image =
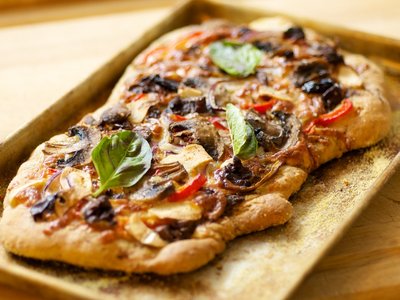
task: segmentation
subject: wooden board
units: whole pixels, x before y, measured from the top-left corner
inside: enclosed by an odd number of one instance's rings
[[[87,275],[86,272],[82,273],[81,275],[78,276],[78,279],[75,279],[75,280],[79,280],[79,278],[80,276],[85,276]],[[43,266],[40,266],[38,267],[39,270],[43,271]],[[259,257],[259,255],[257,253],[255,257]],[[378,154],[380,153],[379,151],[380,151],[379,149],[377,150],[378,151]],[[228,254],[228,261],[229,261],[229,254]],[[238,242],[239,244],[240,245],[240,241]],[[327,176],[329,176],[329,172]],[[300,204],[302,200],[300,200]],[[44,267],[44,269],[46,269],[46,267]],[[118,275],[117,278],[119,280]],[[281,234],[279,234],[279,237]],[[237,246],[237,247],[240,247],[240,246]],[[130,279],[128,281],[133,279]],[[132,282],[129,282],[129,283],[132,283]],[[363,156],[364,154],[362,154]],[[230,249],[229,251],[231,251]],[[82,275],[83,273],[84,275]],[[141,278],[140,280],[142,280]],[[73,279],[72,281],[74,281]],[[390,158],[390,157],[387,157]],[[383,165],[381,166],[382,167]],[[381,169],[378,169],[381,170]],[[368,182],[371,183],[371,182]],[[361,197],[362,195],[360,196]],[[321,200],[322,201],[323,199]],[[59,271],[58,269],[56,268]],[[114,280],[114,277],[113,277]],[[361,198],[361,199],[363,199]],[[257,238],[256,239],[257,240]],[[361,154],[360,154],[361,155]],[[378,172],[379,173],[379,172]],[[318,202],[318,201],[317,201]],[[296,204],[297,205],[297,204]],[[307,205],[307,204],[306,204]],[[262,238],[262,237],[261,238]],[[256,242],[257,242],[257,241]],[[242,243],[243,243],[243,242]],[[235,247],[236,247],[236,246]],[[261,249],[262,250],[262,249]],[[232,250],[233,251],[233,250]],[[225,258],[224,258],[225,259]],[[37,266],[36,266],[37,267]],[[61,272],[61,271],[60,271]],[[86,275],[85,275],[86,274]],[[89,274],[90,275],[90,274]],[[124,278],[125,279],[125,278]]]

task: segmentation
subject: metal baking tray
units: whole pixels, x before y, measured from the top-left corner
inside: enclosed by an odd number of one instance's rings
[[[295,211],[294,216],[286,225],[241,237],[229,243],[225,252],[206,266],[192,273],[165,277],[150,275],[140,275],[94,270],[87,270],[56,262],[44,262],[18,257],[7,253],[0,246],[0,281],[54,299],[137,299],[150,298],[175,299],[201,298],[208,299],[282,299],[288,297],[317,262],[342,235],[400,164],[400,41],[346,29],[291,16],[208,1],[193,0],[182,3],[168,16],[122,51],[83,82],[0,145],[0,200],[4,197],[6,187],[19,165],[37,145],[57,132],[64,131],[86,113],[93,110],[104,102],[112,87],[130,61],[153,40],[165,33],[182,26],[199,22],[206,18],[223,18],[240,23],[245,23],[260,17],[281,15],[301,25],[313,28],[319,32],[338,39],[341,47],[350,51],[364,54],[380,64],[385,70],[386,94],[393,107],[393,124],[391,134],[377,145],[367,149],[347,153],[342,158],[329,162],[311,174],[301,190],[291,198]],[[49,129],[49,122],[53,128]]]

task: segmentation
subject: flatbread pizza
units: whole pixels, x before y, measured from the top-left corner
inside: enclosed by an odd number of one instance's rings
[[[22,164],[7,190],[0,227],[0,239],[6,250],[18,255],[44,260],[56,260],[83,267],[143,273],[171,274],[192,271],[204,265],[224,250],[227,242],[238,236],[285,224],[294,212],[288,198],[301,188],[309,173],[328,161],[342,156],[345,152],[375,144],[387,134],[390,126],[390,108],[383,94],[383,75],[381,70],[365,57],[341,51],[334,41],[282,19],[271,18],[258,20],[248,25],[238,25],[222,20],[213,20],[179,29],[160,38],[141,53],[127,68],[105,105],[83,119],[65,133],[55,136],[37,147],[28,160]]]

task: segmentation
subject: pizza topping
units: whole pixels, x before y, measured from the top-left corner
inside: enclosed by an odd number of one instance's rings
[[[93,195],[98,196],[104,191],[112,187],[127,187],[132,186],[140,180],[149,169],[151,165],[152,153],[150,146],[144,138],[136,133],[128,131],[122,131],[109,137],[104,137],[92,152],[92,157],[96,170],[99,175],[101,184],[99,189]]]
[[[169,222],[168,224],[162,225],[156,227],[155,230],[163,240],[170,242],[176,241],[178,240],[187,239],[191,237],[197,225],[197,221],[185,221],[177,220],[175,221]]]
[[[258,144],[252,127],[245,119],[240,109],[235,106],[229,103],[226,108],[226,115],[232,141],[233,149],[234,154],[240,158],[244,159],[248,159],[256,155],[257,147]]]
[[[83,208],[83,215],[86,222],[92,225],[100,225],[112,226],[116,224],[115,215],[114,209],[112,207],[108,197],[103,195],[97,198],[93,199],[86,204]]]
[[[184,200],[193,195],[204,186],[207,181],[207,177],[204,175],[200,173],[189,183],[170,196],[167,200],[171,202],[176,202]]]
[[[217,220],[221,216],[222,216],[225,210],[227,203],[226,197],[223,192],[213,189],[208,188],[201,192],[194,198],[194,202],[202,208],[203,212],[203,217],[209,220]]]
[[[46,143],[43,152],[48,155],[53,155],[60,157],[57,161],[57,166],[61,167],[72,166],[76,166],[88,164],[91,160],[90,154],[95,145],[99,142],[101,137],[100,132],[96,128],[87,126],[80,125],[69,128],[66,139],[64,135],[58,139],[53,139]]]
[[[180,164],[177,159],[177,161],[169,163],[165,163],[154,165],[153,167],[155,170],[155,176],[158,176],[169,180],[173,180],[177,182],[179,182],[183,180],[188,176],[187,172],[181,163]]]
[[[148,210],[148,214],[156,216],[159,218],[164,219],[187,220],[196,220],[200,219],[202,215],[202,211],[200,207],[191,201],[184,201],[182,202],[172,202],[162,203],[158,205],[154,206]]]
[[[155,105],[159,102],[159,98],[154,94],[147,94],[146,96],[136,101],[128,103],[127,105],[131,113],[129,117],[129,119],[132,123],[137,124],[141,123],[146,117],[150,108],[151,107]]]
[[[230,75],[235,76],[246,77],[254,73],[256,68],[260,62],[263,53],[251,44],[243,44],[226,41],[218,41],[210,45],[210,56],[212,60],[217,66]]]
[[[173,144],[182,146],[188,144],[196,144],[201,145],[210,156],[215,160],[219,159],[222,155],[224,151],[224,145],[221,140],[219,133],[216,129],[207,119],[199,118],[194,118],[183,121],[171,123],[169,127],[169,130],[171,134],[170,139]]]
[[[325,63],[318,61],[312,61],[314,62],[304,63],[300,64],[295,70],[293,75],[294,77],[294,82],[296,87],[302,87],[306,82],[317,79],[322,77],[329,76],[329,72],[328,67]]]
[[[30,212],[35,222],[43,220],[45,220],[47,216],[53,214],[55,210],[55,206],[57,201],[61,202],[65,202],[65,200],[59,193],[55,193],[47,196],[41,200],[37,202],[31,207]]]
[[[209,110],[206,104],[206,98],[204,97],[198,97],[182,98],[178,96],[171,100],[168,105],[168,111],[170,111],[174,114],[181,115],[185,115],[193,113],[205,113],[209,112]]]
[[[125,124],[128,118],[131,113],[129,109],[128,109],[126,105],[119,103],[117,103],[117,104],[107,109],[101,114],[99,124],[100,122],[100,126],[108,126],[112,127],[109,129],[128,128],[131,126]]]
[[[131,195],[130,200],[141,201],[153,201],[160,200],[164,199],[170,195],[175,192],[175,187],[171,180],[165,181],[159,182],[147,182],[138,190],[137,190]]]
[[[140,213],[133,213],[129,218],[129,220],[125,228],[133,237],[143,244],[159,248],[164,246],[167,244],[156,232],[151,229],[144,223],[142,219],[143,215]]]
[[[305,34],[302,28],[298,26],[297,26],[287,29],[283,34],[283,38],[286,39],[290,39],[296,41],[305,39]]]
[[[216,174],[218,178],[223,180],[227,180],[237,186],[245,186],[247,187],[252,185],[257,180],[249,168],[245,167],[237,156],[233,156],[233,162],[228,164],[222,170],[218,170]]]
[[[155,75],[151,75],[143,78],[136,84],[132,85],[128,90],[136,94],[157,93],[161,93],[178,92],[179,82],[174,80],[164,78],[157,74]]]
[[[304,131],[308,132],[316,125],[327,126],[335,122],[343,117],[353,110],[353,106],[352,102],[348,99],[344,99],[346,100],[343,100],[341,106],[330,112],[319,116],[318,118],[314,120],[308,125]]]
[[[213,159],[205,150],[201,145],[193,144],[189,144],[181,150],[179,154],[173,155],[169,155],[164,158],[161,162],[163,164],[169,164],[178,162],[179,164],[183,166],[186,171],[189,175],[196,175],[208,165]]]

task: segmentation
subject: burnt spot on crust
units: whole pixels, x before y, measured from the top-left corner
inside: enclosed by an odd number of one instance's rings
[[[116,225],[115,217],[115,213],[113,208],[107,196],[103,195],[97,198],[91,199],[88,203],[83,209],[83,215],[86,222],[92,225],[97,225],[104,224],[110,226]]]

